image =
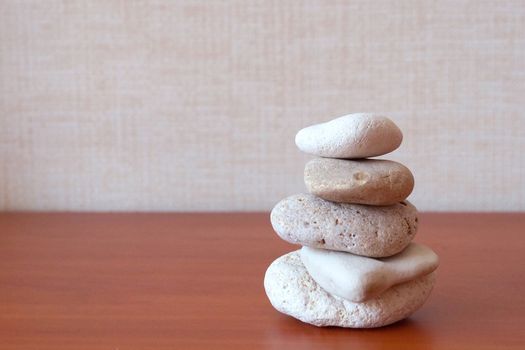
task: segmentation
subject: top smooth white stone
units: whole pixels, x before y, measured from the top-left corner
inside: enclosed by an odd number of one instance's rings
[[[403,138],[402,133],[395,123],[386,117],[380,115],[369,113],[357,113],[343,116],[324,123],[314,125],[301,129],[297,134],[295,138],[295,142],[298,148],[302,151],[316,156],[334,158],[344,158],[349,159],[379,156],[393,151],[399,147]]]

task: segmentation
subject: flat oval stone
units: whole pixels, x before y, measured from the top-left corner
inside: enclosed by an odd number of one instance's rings
[[[333,326],[357,328],[370,328],[384,326],[401,320],[411,315],[422,306],[430,294],[435,280],[434,272],[404,283],[393,286],[376,298],[360,303],[355,303],[330,294],[321,287],[308,273],[301,261],[298,251],[294,251],[275,260],[266,271],[264,282],[265,291],[273,307],[279,311],[307,323],[319,326]]]
[[[406,199],[412,191],[414,186],[414,177],[408,168],[401,164],[393,161],[372,159],[351,160],[324,158],[316,158],[306,164],[304,172],[304,181],[309,192],[324,199],[337,202],[366,204],[373,205],[391,205]]]
[[[387,257],[400,252],[411,242],[417,231],[417,210],[409,201],[400,202],[390,206],[373,206],[357,204],[337,203],[324,200],[311,194],[296,194],[281,200],[273,209],[270,216],[273,228],[282,239],[291,243],[310,247],[349,252],[354,254],[372,257]]]
[[[311,154],[323,157],[336,158],[364,158],[382,155],[393,151],[399,147],[403,138],[401,130],[397,127],[395,123],[386,117],[380,115],[368,113],[357,113],[343,116],[324,123],[313,125],[300,130],[297,134],[295,140],[297,147],[302,151]]]
[[[393,286],[404,283],[431,273],[438,267],[439,261],[438,257],[429,247],[411,242],[401,253],[387,258],[377,259],[360,256],[349,253],[332,251],[307,247],[303,247],[300,252],[302,262],[310,275],[321,287],[331,294],[355,302],[362,302],[377,297]]]

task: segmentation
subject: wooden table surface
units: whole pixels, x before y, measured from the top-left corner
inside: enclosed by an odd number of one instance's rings
[[[409,319],[381,329],[363,330],[313,327],[281,314],[272,308],[264,293],[263,278],[266,267],[277,257],[296,248],[278,239],[270,227],[268,214],[44,214],[15,213],[0,215],[0,349],[260,349],[317,349],[321,348],[378,349],[398,348],[403,349],[525,349],[525,214],[421,214],[420,229],[415,240],[432,246],[441,258],[437,284],[427,304]]]

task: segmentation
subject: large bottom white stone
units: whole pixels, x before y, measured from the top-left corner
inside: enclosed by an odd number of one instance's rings
[[[305,322],[318,326],[334,326],[356,328],[370,328],[388,325],[408,317],[422,306],[429,296],[434,284],[435,278],[434,273],[391,287],[376,298],[360,303],[355,303],[330,294],[318,285],[308,273],[301,260],[299,251],[294,251],[278,258],[267,269],[264,281],[265,290],[272,305],[279,311]]]

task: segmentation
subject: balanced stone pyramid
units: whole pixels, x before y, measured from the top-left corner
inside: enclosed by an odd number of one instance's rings
[[[357,328],[367,328],[384,326],[408,317],[422,306],[429,296],[435,281],[435,270],[438,265],[438,257],[429,247],[412,242],[418,228],[417,209],[406,199],[413,190],[415,179],[408,168],[394,161],[365,158],[383,155],[398,149],[402,141],[402,131],[389,119],[380,115],[359,113],[344,116],[325,123],[310,126],[299,131],[295,140],[299,150],[320,157],[307,162],[304,173],[304,180],[309,193],[293,195],[279,202],[271,211],[271,224],[281,239],[303,247],[278,258],[268,267],[263,284],[270,302],[278,311],[317,326],[335,326]]]

